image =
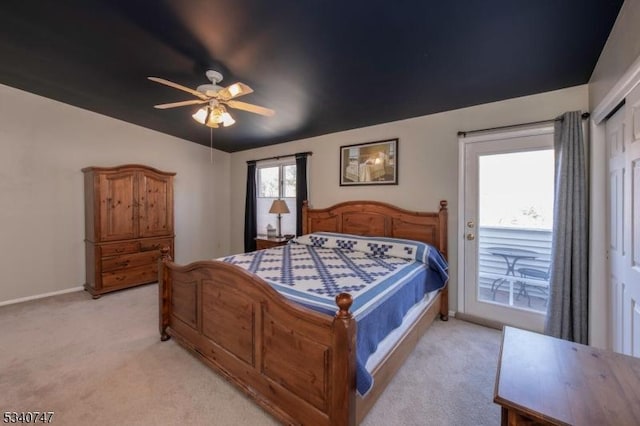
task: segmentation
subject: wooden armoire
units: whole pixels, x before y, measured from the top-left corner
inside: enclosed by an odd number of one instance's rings
[[[157,281],[158,277],[158,261],[161,247],[168,246],[173,257],[174,253],[173,177],[176,173],[164,172],[142,165],[125,165],[116,167],[84,167],[85,201],[86,290],[95,298],[99,298],[103,293]]]

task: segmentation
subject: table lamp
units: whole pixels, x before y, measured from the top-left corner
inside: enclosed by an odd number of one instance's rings
[[[278,200],[274,200],[268,213],[277,214],[278,221],[277,234],[277,238],[282,238],[281,231],[281,215],[290,213],[287,205],[285,201],[280,199],[276,199]]]

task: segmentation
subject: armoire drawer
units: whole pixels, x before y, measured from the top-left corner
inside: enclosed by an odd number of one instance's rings
[[[116,256],[118,255],[132,253],[136,253],[140,251],[140,243],[137,241],[129,241],[129,242],[101,245],[101,253],[102,257]]]
[[[102,271],[106,272],[141,266],[155,264],[160,256],[160,254],[158,250],[129,254],[106,258],[102,258]]]
[[[102,274],[102,283],[103,287],[107,287],[124,286],[134,284],[139,284],[157,281],[158,275],[158,268],[156,263],[152,265],[148,265],[118,270],[110,272],[106,272]]]
[[[140,251],[145,251],[160,250],[161,248],[166,246],[171,247],[172,243],[172,239],[155,239],[153,240],[146,240],[140,241]]]

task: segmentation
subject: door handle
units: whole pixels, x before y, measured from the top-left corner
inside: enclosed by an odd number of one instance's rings
[[[475,235],[472,233],[468,233],[466,236],[467,240],[471,240],[470,241],[475,239]]]
[[[472,228],[475,226],[474,222],[472,221],[468,221],[467,223],[467,227]]]

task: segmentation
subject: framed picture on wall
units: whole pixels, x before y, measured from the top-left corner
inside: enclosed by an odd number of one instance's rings
[[[398,138],[386,140],[370,142],[361,144],[340,146],[340,186],[368,185],[398,185]]]

